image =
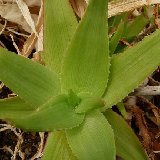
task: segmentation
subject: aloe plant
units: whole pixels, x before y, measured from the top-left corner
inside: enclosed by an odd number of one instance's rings
[[[160,48],[159,42],[160,34],[160,30],[147,37],[140,43],[122,53],[110,57],[107,20],[107,0],[90,0],[88,7],[82,20],[78,24],[68,0],[59,0],[49,1],[45,1],[45,20],[44,49],[43,58],[46,65],[44,66],[23,57],[14,54],[4,49],[0,48],[0,80],[17,94],[18,96],[14,98],[0,100],[0,118],[3,119],[16,126],[27,131],[46,131],[50,132],[44,152],[43,160],[114,160],[117,155],[126,160],[147,160],[148,158],[140,143],[132,131],[121,117],[109,109],[115,104],[119,102],[145,79],[149,74],[153,72],[160,63],[160,58],[159,54]]]

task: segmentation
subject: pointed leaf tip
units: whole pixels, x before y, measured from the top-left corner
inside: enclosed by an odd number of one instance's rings
[[[92,94],[97,96],[101,96],[106,88],[108,79],[109,71],[109,51],[107,27],[107,0],[103,0],[99,1],[95,0],[90,0],[87,10],[84,16],[77,29],[70,46],[68,50],[64,60],[64,64],[62,70],[62,87],[64,91],[72,89],[76,93],[84,92],[88,92]]]

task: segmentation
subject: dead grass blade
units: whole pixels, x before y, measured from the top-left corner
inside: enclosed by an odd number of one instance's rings
[[[147,5],[160,4],[160,0],[111,0],[113,1],[109,2],[108,7],[108,18],[112,17],[113,16],[117,15],[124,12],[133,11],[134,9],[142,7]],[[88,3],[89,0],[84,0]]]

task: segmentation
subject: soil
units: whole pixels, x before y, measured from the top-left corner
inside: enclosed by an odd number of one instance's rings
[[[23,142],[19,145],[21,146],[17,147],[18,150],[16,152],[16,147],[19,139],[20,137],[17,136],[12,130],[8,129],[0,133],[0,160],[11,160],[13,157],[14,154],[16,160],[28,160],[32,159],[33,156],[37,154],[39,147],[39,146],[41,142],[39,133],[33,133],[20,131],[20,132],[22,136]],[[5,122],[1,121],[0,122],[1,124],[5,124]],[[41,158],[40,157],[36,158],[33,159],[37,160]],[[45,136],[45,140],[47,136],[47,134],[46,133]],[[19,152],[21,153],[19,156]],[[44,144],[43,145],[44,147]]]

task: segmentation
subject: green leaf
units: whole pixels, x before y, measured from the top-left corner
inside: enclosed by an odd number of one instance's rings
[[[148,20],[143,14],[137,17],[136,18],[133,22],[126,27],[123,37],[127,40],[130,41],[137,36],[138,36],[138,35],[147,24],[149,22],[149,18]]]
[[[123,20],[125,22],[126,22],[128,18],[126,17],[128,17],[128,13],[127,12],[125,13],[126,12],[122,13],[119,15],[117,15],[113,17],[111,17],[108,19],[109,33],[113,31],[112,30],[118,26],[121,22]]]
[[[62,70],[62,87],[64,91],[72,89],[76,93],[84,92],[88,92],[94,95],[98,96],[102,95],[106,87],[108,78],[109,70],[109,54],[107,32],[107,14],[106,16],[107,10],[107,0],[103,0],[99,1],[95,0],[90,0],[90,2],[86,12],[76,31],[75,35],[72,41],[64,60],[64,64]]]
[[[78,159],[79,160],[106,160],[106,159],[110,160],[114,160],[115,158],[115,148],[114,135],[112,129],[110,125],[105,118],[100,112],[95,110],[95,111],[90,112],[86,117],[85,121],[79,126],[75,128],[67,130],[66,132],[67,134],[67,138],[72,151]]]
[[[28,111],[29,110],[33,110],[34,108],[34,107],[29,105],[23,100],[18,97],[13,97],[15,98],[0,99],[0,115],[1,113],[3,114],[5,112],[20,111],[24,111],[24,110]]]
[[[44,154],[42,158],[42,160],[77,160],[77,159],[73,154],[70,149],[64,132],[62,131],[56,131],[54,132],[49,134],[49,136],[47,140],[47,143],[45,147]]]
[[[110,71],[111,71],[109,80],[108,87],[105,94],[104,95],[104,100],[105,98],[107,104],[105,108],[111,108],[111,107],[119,102],[128,94],[133,91],[133,89],[137,87],[138,85],[144,81],[146,77],[150,75],[156,68],[160,63],[160,55],[159,57],[160,49],[160,41],[159,43],[160,35],[160,31],[156,31],[156,32],[146,38],[141,42],[140,42],[135,46],[126,50],[125,52],[112,57]]]
[[[43,105],[38,108],[34,111],[17,111],[1,113],[0,116],[1,119],[3,119],[7,120],[16,125],[16,127],[29,131],[53,131],[56,129],[62,129],[75,127],[82,123],[84,119],[84,114],[76,114],[74,110],[74,106],[70,106],[68,103],[68,97],[64,95],[59,96],[55,97]]]
[[[68,94],[68,102],[70,105],[77,106],[80,102],[81,100],[71,89]]]
[[[49,70],[45,67],[35,62],[21,56],[18,56],[4,49],[0,48],[0,80],[2,81],[11,89],[21,98],[30,103],[34,106],[36,107],[39,105],[41,105],[50,98],[54,96],[59,93],[60,87],[59,80],[55,74],[55,73]]]
[[[79,105],[78,104],[75,110],[76,113],[85,113],[97,108],[101,108],[104,107],[105,104],[104,103],[102,99],[101,98],[93,97],[87,97],[89,98],[82,99]]]
[[[123,102],[120,102],[116,104],[117,107],[122,116],[126,119],[127,119],[129,115],[128,114],[126,110]]]
[[[134,133],[124,120],[124,119],[114,112],[110,110],[107,110],[104,114],[111,125],[114,131],[115,138],[116,144],[116,149],[117,155],[121,157],[124,160],[149,160],[149,159],[142,147],[138,139]]]
[[[110,55],[112,55],[116,49],[117,45],[118,45],[119,41],[122,37],[124,30],[125,26],[123,20],[119,25],[115,33],[111,39],[110,42],[109,46],[110,48]]]
[[[45,62],[46,65],[50,68],[58,73],[62,72],[61,71],[62,62],[65,52],[68,47],[68,45],[70,42],[77,27],[78,22],[77,24],[76,18],[70,5],[68,0],[54,0],[50,1],[48,0],[44,2],[45,6],[44,23],[44,48],[45,52],[43,55]]]

